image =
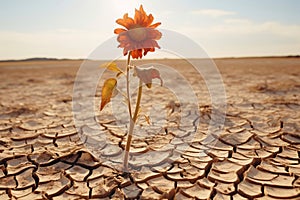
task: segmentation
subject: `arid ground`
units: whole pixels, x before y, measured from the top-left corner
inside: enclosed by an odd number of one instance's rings
[[[213,109],[209,93],[204,80],[191,69],[184,60],[167,60],[154,61],[173,67],[191,83],[198,98],[198,112],[188,114],[195,120],[193,125],[198,127],[192,142],[188,141],[189,147],[183,151],[180,147],[191,129],[183,124],[176,126],[176,113],[181,112],[176,98],[173,103],[162,89],[155,88],[152,93],[147,90],[149,96],[143,96],[143,104],[155,108],[156,102],[161,102],[169,117],[163,132],[135,136],[132,144],[130,166],[137,170],[126,174],[112,164],[121,158],[126,140],[126,124],[116,124],[113,118],[106,118],[96,109],[96,116],[101,128],[101,133],[106,135],[108,141],[100,141],[96,144],[100,157],[90,151],[78,135],[80,131],[93,135],[98,134],[88,123],[78,131],[75,127],[72,108],[73,83],[82,61],[46,61],[0,62],[0,200],[13,199],[27,200],[46,199],[173,199],[232,199],[236,200],[249,199],[300,199],[300,58],[287,57],[283,58],[242,58],[214,59],[223,79],[226,92],[226,104],[225,121],[220,134],[212,134],[211,140],[205,140]],[[157,150],[168,145],[168,150],[162,152],[161,156],[147,158],[147,164],[138,159],[148,152]],[[101,88],[99,86],[95,95],[96,108],[99,104]],[[158,111],[152,121],[160,119]],[[143,125],[143,130],[147,130],[147,125]],[[83,116],[80,120],[86,120]]]

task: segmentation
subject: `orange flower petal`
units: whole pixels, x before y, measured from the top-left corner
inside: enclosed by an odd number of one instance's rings
[[[147,14],[146,13],[144,10],[142,5],[140,5],[139,12],[141,16],[141,22],[142,22],[147,18]],[[142,24],[141,23],[141,25],[142,25]]]
[[[160,47],[156,41],[154,40],[147,40],[149,41],[145,41],[143,47],[144,49],[155,48],[155,47],[160,48]]]
[[[124,26],[127,30],[120,28],[114,29],[114,33],[119,35],[117,39],[119,43],[120,43],[118,47],[123,48],[123,55],[127,55],[130,50],[131,52],[131,57],[136,59],[141,58],[144,54],[144,56],[149,52],[154,52],[156,48],[160,48],[156,40],[159,40],[162,36],[161,32],[154,29],[162,23],[159,22],[152,25],[154,18],[151,14],[147,15],[143,8],[142,4],[139,9],[135,9],[135,13],[134,18],[128,17],[127,12],[121,19],[115,20],[119,25]],[[145,28],[144,30],[142,29],[135,32],[127,32],[136,28]]]
[[[122,43],[126,43],[127,41],[127,43],[131,41],[130,40],[128,36],[124,34],[123,35],[119,35],[117,39],[118,41],[118,42]]]
[[[126,31],[125,29],[120,28],[116,28],[114,31],[115,34],[119,34]]]
[[[148,27],[151,25],[154,19],[154,18],[151,13],[148,17],[148,20],[146,21],[144,25]]]
[[[123,50],[123,55],[126,56],[128,52],[128,50],[129,49],[125,48]]]
[[[149,35],[147,35],[149,39],[159,40],[160,39],[162,35],[160,31],[159,33],[159,31],[154,29],[150,29],[150,31],[149,29],[147,34]]]
[[[124,13],[123,19],[117,19],[116,22],[117,23],[122,26],[123,26],[128,29],[134,25],[134,20],[132,18],[128,17],[128,13],[126,13],[125,15]]]
[[[152,40],[152,47],[156,47],[160,49],[160,47],[157,42],[158,41]]]
[[[144,10],[142,5],[141,4],[139,9],[140,11],[143,15],[147,15],[146,14]]]
[[[135,13],[134,20],[135,24],[139,24],[139,25],[143,23],[141,22],[145,19],[144,18],[142,14],[139,10],[135,9]]]
[[[161,25],[161,22],[160,22],[153,24],[148,27],[150,28],[155,28],[160,25]]]
[[[155,50],[154,48],[147,48],[145,49],[144,50],[144,56],[146,56],[149,51],[152,52],[156,51]]]
[[[142,58],[143,54],[142,56],[142,49],[135,49],[137,50],[132,50],[131,53],[132,58],[139,59],[137,58]]]

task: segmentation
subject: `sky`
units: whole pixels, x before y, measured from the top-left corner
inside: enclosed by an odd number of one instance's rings
[[[294,0],[111,0],[107,1],[101,0],[28,0],[24,1],[18,0],[0,0],[0,60],[11,59],[21,59],[33,57],[78,58],[87,58],[99,45],[115,36],[113,30],[121,26],[115,24],[116,19],[121,18],[125,12],[130,16],[134,16],[134,8],[138,8],[142,4],[146,12],[154,15],[154,22],[162,22],[160,28],[177,32],[184,35],[202,47],[210,57],[270,56],[291,55],[300,55],[300,0]]]

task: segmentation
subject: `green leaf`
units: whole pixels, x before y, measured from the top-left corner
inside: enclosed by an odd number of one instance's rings
[[[108,104],[113,96],[115,96],[116,92],[115,94],[116,90],[115,89],[117,85],[117,80],[114,78],[111,78],[107,79],[104,83],[102,88],[101,103],[100,111],[102,111],[102,110],[105,106],[106,105]]]

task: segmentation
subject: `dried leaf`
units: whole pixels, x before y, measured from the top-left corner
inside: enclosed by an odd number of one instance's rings
[[[160,72],[155,68],[153,66],[148,68],[143,68],[135,67],[135,75],[144,83],[145,83],[148,88],[151,88],[152,84],[152,79],[159,78],[161,82],[161,85],[163,85],[163,81],[160,76]]]
[[[105,63],[100,66],[103,68],[105,68],[111,71],[116,72],[117,72],[117,77],[122,74],[124,73],[118,66],[117,68],[117,64],[113,62],[108,62],[110,63]]]
[[[146,115],[144,115],[145,120],[149,126],[150,124],[151,126],[151,121],[150,116]]]
[[[116,75],[117,78],[121,75],[125,74],[122,72],[118,72]]]
[[[117,80],[114,78],[110,78],[108,79],[104,82],[102,89],[101,102],[100,112],[105,106],[105,105],[109,103],[111,98],[117,94],[114,92],[118,91],[116,90],[115,89],[117,85]]]

